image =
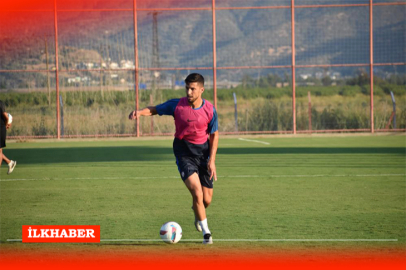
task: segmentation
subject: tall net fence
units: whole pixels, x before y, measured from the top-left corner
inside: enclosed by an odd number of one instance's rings
[[[406,125],[406,34],[406,2],[389,0],[197,0],[193,1],[165,0],[158,1],[136,0],[43,0],[38,1],[8,0],[0,2],[0,99],[5,102],[7,111],[13,115],[14,124],[7,134],[12,137],[50,137],[139,136],[174,134],[173,117],[143,117],[139,122],[127,120],[130,111],[185,96],[184,79],[192,72],[202,73],[206,80],[204,98],[215,104],[219,118],[219,129],[222,134],[247,133],[277,133],[406,131]]]

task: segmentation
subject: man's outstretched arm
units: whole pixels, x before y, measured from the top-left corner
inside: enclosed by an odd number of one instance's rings
[[[138,119],[141,116],[147,116],[156,115],[157,113],[156,107],[154,106],[149,106],[145,108],[137,111],[136,110],[132,111],[129,115],[129,119],[132,120]]]

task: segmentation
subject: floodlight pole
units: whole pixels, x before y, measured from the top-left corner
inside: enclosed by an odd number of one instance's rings
[[[46,61],[47,78],[47,82],[48,98],[48,105],[50,108],[51,102],[51,94],[50,85],[49,62],[48,44],[47,35],[45,35],[44,38],[45,47]]]
[[[158,16],[159,12],[153,10],[152,15],[153,32],[152,35],[152,67],[155,68],[160,68],[159,53],[158,30]],[[159,81],[158,76],[154,75],[160,71],[151,71],[152,79],[152,85],[151,89],[152,93],[155,90],[159,89]]]

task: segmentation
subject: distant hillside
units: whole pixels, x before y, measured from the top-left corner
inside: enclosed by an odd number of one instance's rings
[[[216,14],[217,66],[222,67],[236,66],[281,65],[291,65],[291,34],[290,9],[272,9],[270,10],[218,10]],[[331,8],[299,8],[295,9],[296,31],[296,63],[300,65],[323,64],[346,64],[369,63],[369,7],[333,7]],[[211,67],[213,58],[212,37],[212,11],[159,11],[157,15],[158,47],[159,55],[153,56],[153,13],[149,11],[138,11],[139,67]],[[134,40],[133,15],[131,11],[123,12],[62,12],[58,13],[60,63],[62,68],[74,68],[82,62],[119,62],[123,60],[134,61]],[[374,58],[376,63],[405,62],[406,6],[380,6],[374,8]],[[0,51],[0,69],[24,69],[30,67],[44,67],[46,62],[43,41],[22,35],[18,39],[18,45],[14,44],[16,38],[3,39]],[[48,37],[49,46],[48,51],[51,69],[54,65],[54,53],[52,37]],[[150,8],[154,4],[149,1],[139,1],[139,8]],[[160,7],[166,7],[180,2],[170,0],[159,2]],[[268,1],[253,1],[254,6],[270,2]],[[197,1],[198,6],[207,6],[207,1]],[[26,47],[33,48],[29,52]]]

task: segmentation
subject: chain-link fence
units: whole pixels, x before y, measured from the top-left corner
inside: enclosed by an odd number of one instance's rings
[[[215,104],[219,117],[219,129],[222,134],[241,133],[277,133],[406,131],[406,57],[405,48],[406,18],[406,2],[387,0],[168,0],[153,1],[141,0],[43,0],[37,1],[8,0],[0,2],[0,95],[14,119],[14,124],[8,135],[12,137],[51,137],[124,136],[173,134],[174,126],[172,117],[144,117],[139,122],[127,120],[131,110],[185,96],[183,79],[191,72],[200,72],[206,79],[204,98]]]

